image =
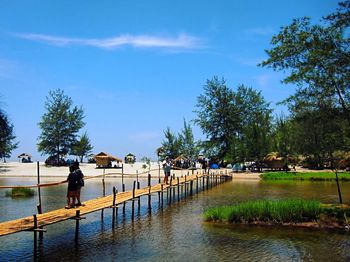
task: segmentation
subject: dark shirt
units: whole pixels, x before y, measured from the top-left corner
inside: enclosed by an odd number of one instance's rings
[[[73,172],[69,173],[67,180],[68,182],[68,191],[73,191],[77,190],[77,186],[78,176],[76,172]]]

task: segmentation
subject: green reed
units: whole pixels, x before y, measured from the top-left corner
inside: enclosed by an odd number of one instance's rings
[[[319,181],[333,181],[337,178],[334,172],[269,172],[267,173],[263,173],[261,176],[262,179],[267,180],[300,180]],[[339,180],[344,181],[350,181],[350,173],[348,172],[339,172],[338,175]]]
[[[300,222],[313,221],[317,220],[321,212],[321,202],[314,200],[310,200],[291,199],[287,200],[281,200],[277,201],[271,200],[264,200],[250,201],[231,206],[215,207],[207,210],[204,215],[205,221],[221,221],[233,223],[234,222],[244,223],[246,222],[250,223],[255,222],[271,222],[275,223],[290,222]]]
[[[6,192],[6,196],[14,198],[27,197],[29,197],[34,196],[35,192],[33,189],[27,188],[12,188],[12,190]]]

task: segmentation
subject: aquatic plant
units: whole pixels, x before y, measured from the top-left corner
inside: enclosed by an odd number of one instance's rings
[[[24,197],[29,197],[34,196],[35,192],[33,189],[27,188],[12,188],[12,190],[11,191],[7,191],[6,194],[7,197],[17,198]]]
[[[260,200],[244,202],[236,205],[230,206],[216,207],[206,210],[204,217],[206,221],[218,221],[247,223],[258,222],[268,222],[277,223],[290,222],[295,223],[300,222],[313,221],[317,220],[321,212],[321,202],[314,200],[289,199],[287,200]]]
[[[261,176],[262,179],[267,180],[301,180],[320,181],[333,181],[337,178],[334,172],[269,172],[267,173],[263,173]],[[350,173],[348,172],[339,172],[338,175],[339,180],[344,181],[350,181]]]

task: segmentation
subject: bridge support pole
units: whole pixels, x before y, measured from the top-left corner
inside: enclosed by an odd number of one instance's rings
[[[76,213],[76,218],[75,216],[76,221],[75,236],[75,240],[77,243],[78,239],[79,233],[79,228],[80,214],[80,210],[77,210]]]
[[[38,257],[37,256],[37,229],[36,231],[37,227],[37,218],[36,214],[33,215],[34,223],[34,231],[33,229],[34,235],[34,246],[33,244],[34,251],[33,249],[34,258]]]
[[[141,205],[140,201],[140,197],[138,197],[138,211],[140,211],[140,205]],[[138,180],[137,185],[137,189],[140,189],[140,183]]]
[[[163,190],[163,184],[161,184],[161,193],[160,191],[161,195],[161,203],[160,201],[161,204],[161,208],[163,208],[163,192],[164,188]]]
[[[184,188],[184,195],[185,193],[184,197],[187,198],[187,177],[185,174]]]
[[[172,184],[173,178],[171,175],[170,179],[169,188],[168,186],[169,192],[169,204],[171,204],[172,200]]]
[[[174,185],[172,190],[173,192],[173,202],[175,202],[175,196],[176,190]],[[173,179],[175,182],[175,176],[174,174],[174,179]]]
[[[148,209],[150,213],[151,210],[151,174],[148,174],[148,186],[149,190],[148,197]]]
[[[131,216],[132,220],[134,220],[134,209],[135,195],[135,190],[136,182],[135,180],[133,184],[132,197],[132,218]]]
[[[178,203],[180,200],[180,186],[179,177],[177,177],[177,195]]]
[[[112,216],[112,228],[114,228],[115,223],[117,215],[118,210],[118,206],[116,204],[116,196],[118,192],[116,188],[114,186],[113,188],[113,197],[112,210],[113,208],[112,213],[113,211]]]
[[[190,196],[194,195],[193,194],[193,180],[191,180],[190,183]]]

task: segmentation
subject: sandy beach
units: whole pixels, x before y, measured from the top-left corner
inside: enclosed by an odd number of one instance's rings
[[[81,163],[80,167],[86,177],[91,177],[105,174],[108,175],[121,175],[123,170],[124,175],[129,176],[135,176],[138,174],[142,177],[147,177],[149,168],[143,169],[144,162],[137,162],[133,164],[124,164],[118,168],[96,168],[96,164],[85,163]],[[30,163],[10,162],[5,163],[0,163],[0,177],[37,177],[37,162]],[[66,177],[68,174],[68,167],[56,167],[46,166],[43,162],[39,162],[39,167],[40,177]],[[243,172],[245,173],[232,173],[234,179],[260,179],[258,173]],[[151,162],[150,172],[152,177],[158,177],[158,175],[163,176],[163,171],[157,162]],[[189,174],[193,172],[190,170],[172,170],[172,173],[178,176]],[[226,173],[233,172],[230,169],[222,169],[221,171]],[[194,174],[202,172],[201,168],[193,171]]]

